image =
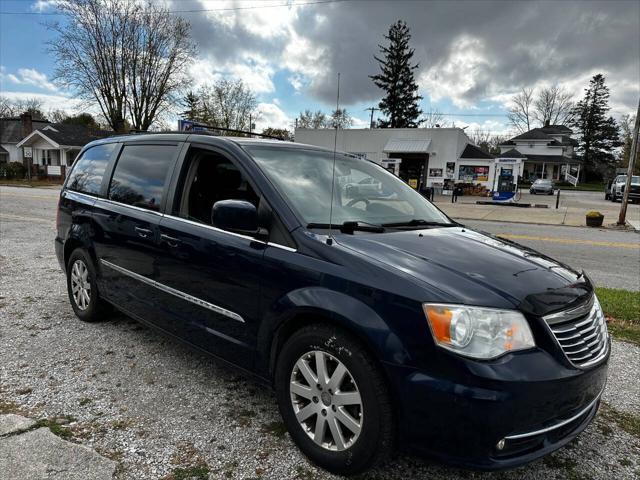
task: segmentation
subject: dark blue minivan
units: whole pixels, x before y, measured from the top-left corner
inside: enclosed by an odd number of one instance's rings
[[[296,143],[184,133],[121,136],[93,142],[82,150],[62,189],[58,207],[56,253],[66,274],[70,303],[80,320],[96,321],[116,309],[242,369],[275,388],[281,413],[292,439],[311,460],[333,473],[355,474],[378,464],[396,448],[472,468],[490,470],[518,466],[559,448],[583,431],[596,414],[606,380],[610,342],[604,317],[589,277],[528,248],[472,230],[456,223],[402,181],[377,164],[345,154]]]

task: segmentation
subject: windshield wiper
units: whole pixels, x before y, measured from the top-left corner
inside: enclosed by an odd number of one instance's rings
[[[360,221],[346,221],[341,224],[315,223],[309,223],[306,227],[310,229],[317,228],[325,229],[334,228],[342,233],[352,234],[356,231],[360,231],[376,233],[382,233],[386,230],[384,227],[378,224],[371,223]]]
[[[461,224],[454,222],[445,222],[429,221],[422,219],[413,219],[403,222],[399,222],[385,223],[381,226],[388,227],[410,227],[433,226],[450,227],[461,226]]]

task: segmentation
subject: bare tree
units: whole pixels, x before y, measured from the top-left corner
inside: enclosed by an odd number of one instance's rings
[[[512,105],[507,115],[509,121],[514,128],[520,132],[524,132],[529,130],[532,128],[533,116],[533,89],[528,89],[523,87],[520,93],[515,95],[512,100]]]
[[[300,112],[297,123],[297,127],[300,128],[315,129],[328,128],[327,118],[326,114],[319,110],[315,112],[313,112],[307,108],[304,112]],[[330,123],[329,126],[330,129]]]
[[[204,122],[210,125],[225,128],[240,130],[249,130],[251,127],[250,123],[254,123],[258,119],[257,108],[257,100],[255,94],[240,80],[235,81],[223,79],[212,85],[204,86],[200,89],[199,94],[201,101],[201,112]]]
[[[353,120],[345,108],[334,110],[329,118],[327,127],[330,128],[346,129],[351,127],[353,123]]]
[[[419,124],[423,125],[426,128],[434,128],[445,127],[449,125],[445,120],[444,116],[439,110],[435,109],[426,113],[420,120]]]
[[[631,151],[633,136],[633,131],[635,123],[635,115],[625,114],[621,116],[619,123],[620,125],[620,140],[622,144],[622,148],[620,152],[619,161],[621,166],[627,167],[631,156]],[[635,172],[640,172],[640,164],[636,160],[635,168]]]
[[[478,146],[482,150],[489,154],[496,155],[500,153],[499,145],[506,140],[506,136],[492,134],[489,130],[485,130],[477,128],[470,134],[470,138],[474,144]]]
[[[36,97],[12,100],[5,96],[0,96],[0,118],[12,117],[16,117],[24,113],[30,113],[34,119],[43,120],[47,118],[43,111],[43,102]]]
[[[571,122],[573,118],[573,95],[557,84],[550,87],[541,89],[533,103],[533,117],[540,126],[549,125],[565,125]]]
[[[130,120],[132,127],[139,130],[147,130],[157,116],[167,109],[174,100],[173,95],[186,83],[186,70],[194,52],[189,36],[191,26],[181,17],[172,15],[164,4],[148,1],[144,3],[133,0],[70,0],[61,2],[57,6],[67,17],[66,21],[48,24],[48,28],[58,35],[49,44],[49,49],[56,59],[57,65],[54,78],[59,84],[76,92],[80,98],[95,100],[111,128],[119,132],[125,131],[126,119]]]

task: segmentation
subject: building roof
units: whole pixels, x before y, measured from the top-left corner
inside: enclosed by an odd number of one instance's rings
[[[544,133],[551,134],[556,134],[569,135],[573,133],[573,131],[568,127],[564,125],[547,125],[543,127],[541,127],[541,129]]]
[[[17,116],[16,118],[0,118],[0,144],[6,144],[17,143],[23,138],[22,133],[22,120]],[[50,122],[42,120],[32,120],[32,128],[36,129],[47,126]]]
[[[429,153],[429,148],[431,143],[431,139],[412,140],[408,139],[392,139],[394,138],[388,140],[383,149],[383,152],[390,153]]]
[[[100,138],[104,138],[114,134],[114,132],[102,130],[93,129],[80,125],[53,124],[37,130],[44,132],[46,136],[60,145],[71,146],[83,146],[92,141]]]
[[[0,145],[0,155],[5,155],[9,153],[5,148]]]
[[[50,143],[53,148],[66,147],[82,147],[92,141],[114,135],[114,132],[109,131],[92,129],[81,125],[51,124],[35,130],[17,144],[18,147],[30,144],[37,139],[41,138]]]
[[[478,147],[472,144],[467,144],[465,148],[459,158],[483,159],[493,159],[494,156],[484,151]]]
[[[511,138],[511,141],[516,140],[544,140],[551,141],[554,139],[549,135],[541,128],[535,128],[517,136]]]
[[[498,155],[497,158],[528,158],[516,149],[511,149],[507,151]]]

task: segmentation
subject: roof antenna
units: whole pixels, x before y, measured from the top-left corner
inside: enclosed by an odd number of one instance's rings
[[[337,92],[336,109],[334,123],[335,128],[334,137],[333,162],[332,171],[332,176],[331,195],[330,204],[329,227],[329,235],[326,241],[327,245],[333,245],[332,228],[332,216],[334,196],[336,161],[337,140],[338,130],[339,100],[340,96],[340,72],[338,72],[337,83]]]

